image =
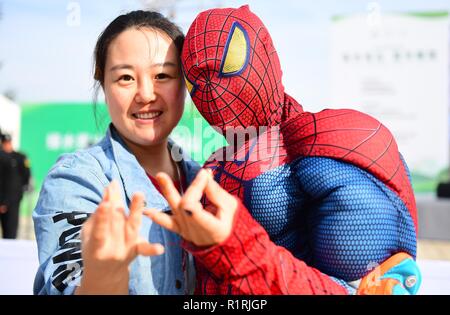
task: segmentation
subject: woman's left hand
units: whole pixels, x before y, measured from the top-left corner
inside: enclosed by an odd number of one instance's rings
[[[106,189],[102,201],[96,210],[83,225],[81,232],[83,268],[83,276],[81,280],[81,286],[77,288],[76,294],[128,294],[129,276],[129,264],[139,255],[150,256],[159,255],[164,252],[164,247],[160,244],[152,244],[140,236],[141,223],[144,200],[145,196],[141,193],[134,194],[131,201],[129,215],[125,215],[125,207],[120,192],[119,184],[114,180]]]
[[[223,189],[219,184],[215,182],[210,172],[202,168],[183,196],[180,195],[169,176],[164,173],[159,173],[156,177],[164,196],[168,202],[172,210],[172,216],[152,208],[143,212],[155,222],[165,228],[178,234],[186,240],[191,242],[198,246],[211,246],[221,243],[226,240],[231,233],[233,225],[233,220],[238,204],[236,198]],[[206,210],[202,207],[201,200],[204,193],[210,202]]]

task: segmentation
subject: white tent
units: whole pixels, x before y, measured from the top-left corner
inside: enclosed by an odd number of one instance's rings
[[[8,99],[2,95],[0,95],[0,128],[3,133],[7,133],[11,135],[13,139],[13,144],[15,148],[20,148],[20,132],[21,114],[21,110],[19,105]]]

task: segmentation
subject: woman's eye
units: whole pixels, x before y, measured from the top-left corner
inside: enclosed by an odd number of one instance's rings
[[[128,82],[134,80],[132,79],[134,78],[129,75],[124,75],[120,77],[119,80],[120,81],[124,81]]]
[[[166,79],[170,77],[168,74],[164,73],[160,73],[156,75],[155,78],[157,80],[161,80]]]

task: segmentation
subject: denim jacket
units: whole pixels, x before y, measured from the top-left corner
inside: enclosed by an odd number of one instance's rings
[[[144,193],[148,207],[164,210],[168,208],[168,203],[153,185],[133,154],[129,151],[113,126],[111,124],[106,136],[97,144],[85,150],[62,155],[44,181],[36,207],[33,214],[40,266],[36,275],[33,289],[35,294],[72,294],[79,283],[82,273],[81,245],[80,236],[82,224],[101,202],[105,187],[113,180],[119,181],[121,188],[121,193],[127,212],[132,195],[139,190]],[[162,228],[144,216],[140,232],[143,237],[154,243],[161,243],[165,248],[165,253],[159,256],[144,257],[140,255],[131,263],[129,285],[129,294],[185,294],[193,289],[194,268],[190,260],[184,260],[182,251],[180,238],[175,234]],[[199,165],[182,155],[181,165],[188,185],[192,181],[199,169]],[[180,149],[170,140],[169,145],[171,149]],[[186,274],[186,267],[186,261],[189,268]]]

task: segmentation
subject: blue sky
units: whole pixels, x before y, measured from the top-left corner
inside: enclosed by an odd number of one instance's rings
[[[92,97],[92,54],[97,37],[110,21],[120,14],[131,10],[143,8],[140,0],[86,0],[74,1],[52,0],[0,0],[2,6],[3,18],[0,22],[0,60],[3,64],[0,70],[0,93],[8,89],[15,90],[18,102],[73,101],[90,101]],[[269,0],[235,1],[207,0],[200,1],[190,0],[180,0],[177,5],[176,20],[185,31],[199,11],[218,5],[227,6],[237,6],[248,3],[251,9],[261,17],[271,33],[283,67],[286,91],[305,105],[325,106],[329,100],[329,49],[331,17],[337,15],[346,15],[356,13],[368,13],[372,4],[376,3],[383,12],[435,11],[439,10],[450,11],[450,0],[395,0],[377,1],[347,0],[343,1],[323,0],[310,1],[302,0]],[[67,23],[68,16],[74,12],[71,3],[80,8],[80,26],[72,26]]]

